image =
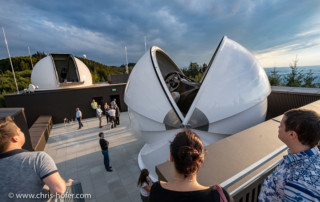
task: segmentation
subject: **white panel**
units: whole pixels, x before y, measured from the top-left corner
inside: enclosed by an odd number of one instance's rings
[[[144,116],[143,116],[140,114],[131,109],[130,108],[129,115],[130,113],[131,122],[134,122],[134,125],[138,127],[137,129],[141,130],[142,131],[165,131],[166,129],[165,125],[160,122],[155,121]]]
[[[39,86],[39,90],[51,90],[65,88],[73,88],[92,85],[92,77],[90,71],[86,65],[80,60],[74,57],[76,63],[77,63],[79,75],[80,77],[80,82],[84,82],[83,84],[60,86],[57,82],[56,74],[52,59],[50,56],[46,56],[46,57],[40,60],[34,67],[32,71],[31,78],[31,83],[34,85]]]
[[[161,49],[159,47],[153,46],[151,49],[152,57],[153,62],[154,60],[154,64],[156,72],[157,73],[161,84],[166,95],[174,109],[174,110],[179,118],[181,119],[179,120],[184,120],[184,117],[181,112],[179,108],[173,98],[167,86],[165,80],[164,82],[163,76],[160,69],[157,58],[157,52],[162,52],[163,54],[164,55],[168,57],[166,58],[168,61],[172,61],[172,63],[174,63],[174,65],[171,66],[172,68],[171,72],[180,71],[178,72],[182,73],[182,71],[178,69],[177,65],[175,65],[175,64],[168,55]],[[165,74],[164,76],[166,76]]]
[[[261,102],[269,95],[271,91],[269,82],[265,72],[250,52],[237,43],[225,37],[211,65],[195,99],[184,121],[184,125],[187,123],[196,107],[204,113],[208,119],[209,123],[215,122],[237,114]]]
[[[80,82],[84,82],[85,83],[80,86],[87,86],[92,85],[92,77],[90,71],[86,65],[80,60],[78,58],[74,57],[74,59],[77,65],[79,74],[80,76]]]
[[[216,122],[214,122],[209,125],[209,129],[208,131],[212,133],[229,134],[234,134],[240,131],[244,130],[260,123],[264,121],[265,119],[266,114],[267,110],[267,99],[265,99],[265,100],[250,108],[240,113],[235,115]]]
[[[140,114],[148,118],[158,122],[162,123],[166,115],[172,108],[166,96],[156,75],[151,59],[150,53],[148,50],[137,63],[133,69],[128,80],[125,93],[124,100],[128,107]]]
[[[46,57],[40,60],[34,67],[32,71],[31,78],[31,83],[39,87],[39,90],[44,90],[57,89],[58,87],[56,76],[56,74],[54,70],[53,64],[50,56],[46,56]]]

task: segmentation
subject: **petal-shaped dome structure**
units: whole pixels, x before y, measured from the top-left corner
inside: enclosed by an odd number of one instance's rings
[[[48,90],[64,88],[70,88],[87,86],[92,85],[92,77],[90,72],[87,66],[79,59],[74,57],[70,54],[50,54],[39,61],[34,67],[32,71],[31,78],[31,83],[39,87],[38,90]]]
[[[124,99],[128,107],[131,121],[141,132],[146,142],[139,155],[139,168],[147,167],[152,178],[156,181],[155,166],[169,159],[169,143],[181,128],[190,128],[198,134],[206,145],[250,127],[264,121],[267,108],[267,97],[271,91],[268,79],[263,69],[248,50],[224,36],[215,52],[200,83],[194,81],[186,77],[178,67],[164,51],[157,47],[153,47],[141,57],[131,73],[127,85]]]
[[[235,41],[229,39],[225,36],[220,43],[208,66],[208,68],[201,82],[201,86],[184,120],[184,124],[188,124],[193,128],[197,128],[211,133],[226,134],[233,134],[240,131],[257,124],[261,122],[265,119],[266,109],[266,99],[271,91],[269,82],[265,72],[251,53]],[[228,121],[225,119],[229,119],[231,124],[225,125]],[[206,123],[203,119],[207,119]],[[244,120],[242,121],[235,121],[237,120]]]

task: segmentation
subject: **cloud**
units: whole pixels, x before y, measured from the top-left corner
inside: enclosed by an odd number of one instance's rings
[[[306,31],[301,32],[296,34],[295,37],[298,38],[307,36],[318,35],[320,34],[320,30],[319,28],[316,28]]]
[[[320,37],[316,38],[305,40],[297,40],[292,43],[288,44],[284,44],[253,52],[255,56],[264,67],[285,66],[289,65],[295,57],[301,58],[303,62],[299,65],[316,65],[320,63],[320,61],[316,59],[316,53],[320,51]],[[313,59],[310,57],[313,56]]]
[[[65,52],[77,55],[87,54],[88,58],[109,65],[119,65],[124,63],[124,46],[128,46],[128,54],[129,62],[136,62],[144,53],[144,37],[147,36],[147,46],[156,45],[166,51],[175,61],[180,66],[187,66],[192,61],[201,64],[209,61],[222,36],[227,35],[267,62],[269,56],[276,57],[280,61],[279,55],[286,57],[286,53],[297,52],[317,48],[317,41],[319,17],[320,1],[307,1],[302,4],[297,0],[285,0],[281,1],[273,0],[246,0],[242,1],[194,0],[160,1],[134,0],[130,1],[120,0],[96,0],[92,2],[71,0],[67,1],[58,0],[54,1],[18,0],[12,1],[0,0],[1,5],[0,10],[0,25],[5,27],[11,52],[13,56],[27,55],[27,45],[29,45],[32,52],[38,51],[53,52]],[[4,43],[0,36],[0,58],[6,57],[6,50],[2,48]]]

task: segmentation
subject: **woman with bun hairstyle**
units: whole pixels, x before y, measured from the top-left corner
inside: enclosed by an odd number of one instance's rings
[[[197,182],[197,174],[200,166],[204,161],[204,156],[205,152],[203,144],[199,136],[190,130],[185,130],[185,131],[178,133],[170,145],[170,161],[174,163],[174,177],[171,181],[167,182],[162,181],[154,183],[151,189],[149,201],[152,202],[164,202],[162,201],[171,202],[193,202],[197,201],[206,202],[211,202],[230,201],[230,197],[228,193],[219,186],[203,186]]]

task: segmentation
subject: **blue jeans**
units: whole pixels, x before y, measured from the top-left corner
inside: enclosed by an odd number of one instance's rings
[[[104,157],[104,164],[106,169],[109,169],[110,165],[109,167],[109,159],[108,150],[102,150],[102,153]]]

